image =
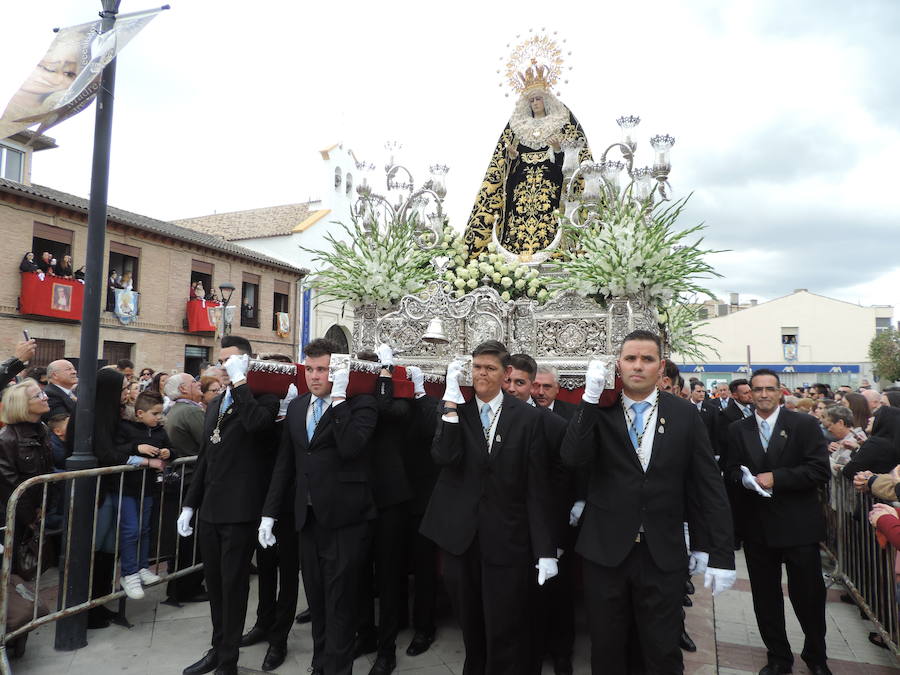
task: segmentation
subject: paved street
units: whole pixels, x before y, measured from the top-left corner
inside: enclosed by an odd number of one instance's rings
[[[209,631],[208,604],[188,605],[180,609],[160,604],[163,594],[161,589],[150,592],[145,600],[128,602],[128,617],[134,626],[131,630],[115,626],[99,631],[89,631],[89,647],[70,654],[53,650],[53,626],[32,633],[25,658],[12,663],[15,675],[101,675],[120,673],[139,675],[173,675],[201,656],[208,647]],[[765,663],[765,652],[756,626],[743,556],[738,555],[738,586],[714,601],[704,589],[698,587],[693,607],[688,610],[688,629],[698,646],[696,654],[685,653],[685,673],[739,675],[757,672]],[[880,675],[897,672],[898,664],[886,651],[869,643],[867,637],[872,625],[860,619],[858,609],[839,601],[839,590],[829,590],[828,617],[828,646],[831,670],[836,674]],[[404,630],[398,642],[398,671],[407,675],[461,674],[464,655],[460,634],[448,617],[439,628],[438,639],[429,651],[416,658],[406,657],[405,650],[412,633]],[[312,647],[308,626],[295,626],[289,644],[290,653],[287,662],[277,672],[283,674],[307,673]],[[585,619],[582,611],[578,616],[575,661],[575,675],[590,674]],[[257,673],[267,647],[259,645],[241,650],[241,663],[247,673]],[[797,654],[802,646],[802,634],[788,603],[788,633]],[[354,672],[366,675],[370,660],[358,660]],[[794,673],[807,672],[797,655]],[[255,612],[255,584],[250,609]],[[550,675],[553,669],[548,662],[543,672]]]

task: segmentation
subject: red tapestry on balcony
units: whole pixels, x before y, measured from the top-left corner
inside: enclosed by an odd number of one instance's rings
[[[82,317],[84,294],[84,285],[79,281],[46,275],[42,281],[39,275],[29,272],[21,273],[20,313],[24,314],[44,316],[80,321]]]
[[[194,333],[201,332],[216,332],[216,324],[214,314],[214,309],[219,307],[220,303],[213,301],[197,299],[188,301],[186,310],[188,322],[188,332]]]

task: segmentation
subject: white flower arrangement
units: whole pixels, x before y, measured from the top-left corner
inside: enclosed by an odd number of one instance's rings
[[[340,224],[348,236],[346,241],[336,239],[329,234],[325,237],[331,245],[331,251],[302,249],[314,254],[322,269],[310,278],[311,287],[324,295],[358,304],[374,304],[381,308],[389,307],[397,303],[404,295],[418,293],[436,274],[430,262],[432,254],[421,249],[415,243],[416,225],[414,221],[394,222],[382,229],[375,223],[364,227],[355,217],[351,226]]]
[[[708,323],[699,319],[700,304],[694,297],[690,300],[675,299],[669,306],[658,310],[660,331],[664,341],[669,347],[670,351],[699,362],[709,358],[712,353],[718,355],[718,351],[712,341],[719,342],[718,338],[697,331]]]
[[[553,278],[552,286],[596,297],[602,304],[614,297],[630,296],[639,297],[652,306],[663,309],[680,296],[699,294],[714,297],[702,284],[702,280],[720,276],[703,258],[716,251],[700,248],[702,237],[688,246],[686,239],[705,228],[702,224],[678,231],[672,227],[685,206],[687,198],[669,205],[649,206],[640,205],[627,198],[620,198],[608,204],[593,208],[594,224],[584,228],[576,227],[563,218],[563,225],[571,243],[570,252],[548,262],[563,274]]]
[[[504,302],[524,297],[543,303],[549,299],[551,293],[547,286],[547,279],[540,276],[537,269],[521,263],[505,261],[493,243],[488,244],[487,251],[472,259],[468,259],[468,250],[461,234],[446,226],[441,244],[445,254],[451,259],[451,267],[444,274],[443,278],[453,286],[455,297],[461,297],[467,292],[483,285],[496,289]]]

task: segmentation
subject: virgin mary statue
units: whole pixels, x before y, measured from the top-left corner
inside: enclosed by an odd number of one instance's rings
[[[562,61],[556,42],[544,36],[535,36],[516,48],[506,70],[509,81],[518,96],[513,112],[496,145],[467,225],[465,236],[471,257],[478,256],[493,240],[505,254],[527,262],[554,243],[559,226],[555,211],[559,208],[564,179],[562,143],[568,141],[582,144],[579,160],[591,160],[591,154],[582,128],[572,112],[550,92],[559,77]]]

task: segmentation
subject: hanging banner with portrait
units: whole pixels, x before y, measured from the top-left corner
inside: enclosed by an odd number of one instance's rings
[[[101,20],[60,29],[44,56],[9,102],[0,120],[0,139],[6,138],[36,124],[38,135],[89,106],[98,92],[102,70],[134,36],[163,9],[159,8],[119,16],[111,30],[101,34]]]
[[[135,321],[138,315],[138,310],[139,294],[133,290],[121,289],[114,289],[115,297],[114,312],[116,316],[122,324],[127,325]]]

